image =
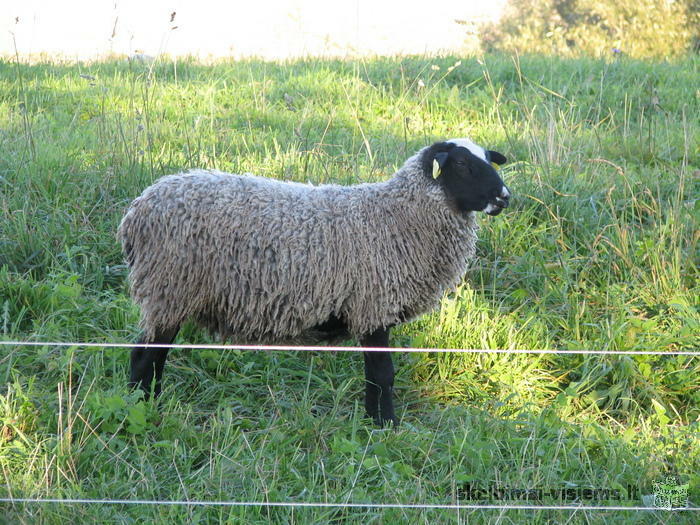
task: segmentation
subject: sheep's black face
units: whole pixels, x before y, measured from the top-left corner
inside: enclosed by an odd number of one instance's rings
[[[491,163],[502,164],[506,162],[506,158],[498,152],[485,150],[465,139],[456,139],[452,141],[436,143],[427,150],[423,159],[423,169],[440,184],[452,206],[460,212],[482,211],[493,216],[497,215],[509,205],[510,192]]]

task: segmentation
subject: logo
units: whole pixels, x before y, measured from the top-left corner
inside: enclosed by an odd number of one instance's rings
[[[689,483],[681,484],[676,476],[667,476],[664,480],[653,482],[653,505],[658,508],[669,510],[676,509],[683,509],[688,507],[688,493]]]

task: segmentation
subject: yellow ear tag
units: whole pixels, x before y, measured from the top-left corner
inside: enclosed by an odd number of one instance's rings
[[[497,170],[501,169],[500,168],[500,165],[494,162],[491,162],[492,167]]]
[[[441,172],[439,164],[437,160],[435,158],[433,161],[433,170],[432,172],[433,178],[437,178],[440,174]]]

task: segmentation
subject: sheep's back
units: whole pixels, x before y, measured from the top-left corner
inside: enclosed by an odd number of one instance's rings
[[[162,178],[135,200],[120,225],[119,233],[129,265],[132,298],[141,306],[144,329],[151,334],[156,328],[176,325],[192,317],[215,332],[240,340],[268,340],[293,339],[310,326],[320,324],[341,307],[333,299],[347,295],[339,288],[350,283],[336,272],[339,262],[332,200],[312,186],[255,177],[199,171]]]

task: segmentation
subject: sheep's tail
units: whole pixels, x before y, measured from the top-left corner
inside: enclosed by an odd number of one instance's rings
[[[123,218],[117,230],[116,236],[121,245],[123,254],[128,267],[132,269],[135,258],[133,236],[133,214],[131,209],[129,209]]]

